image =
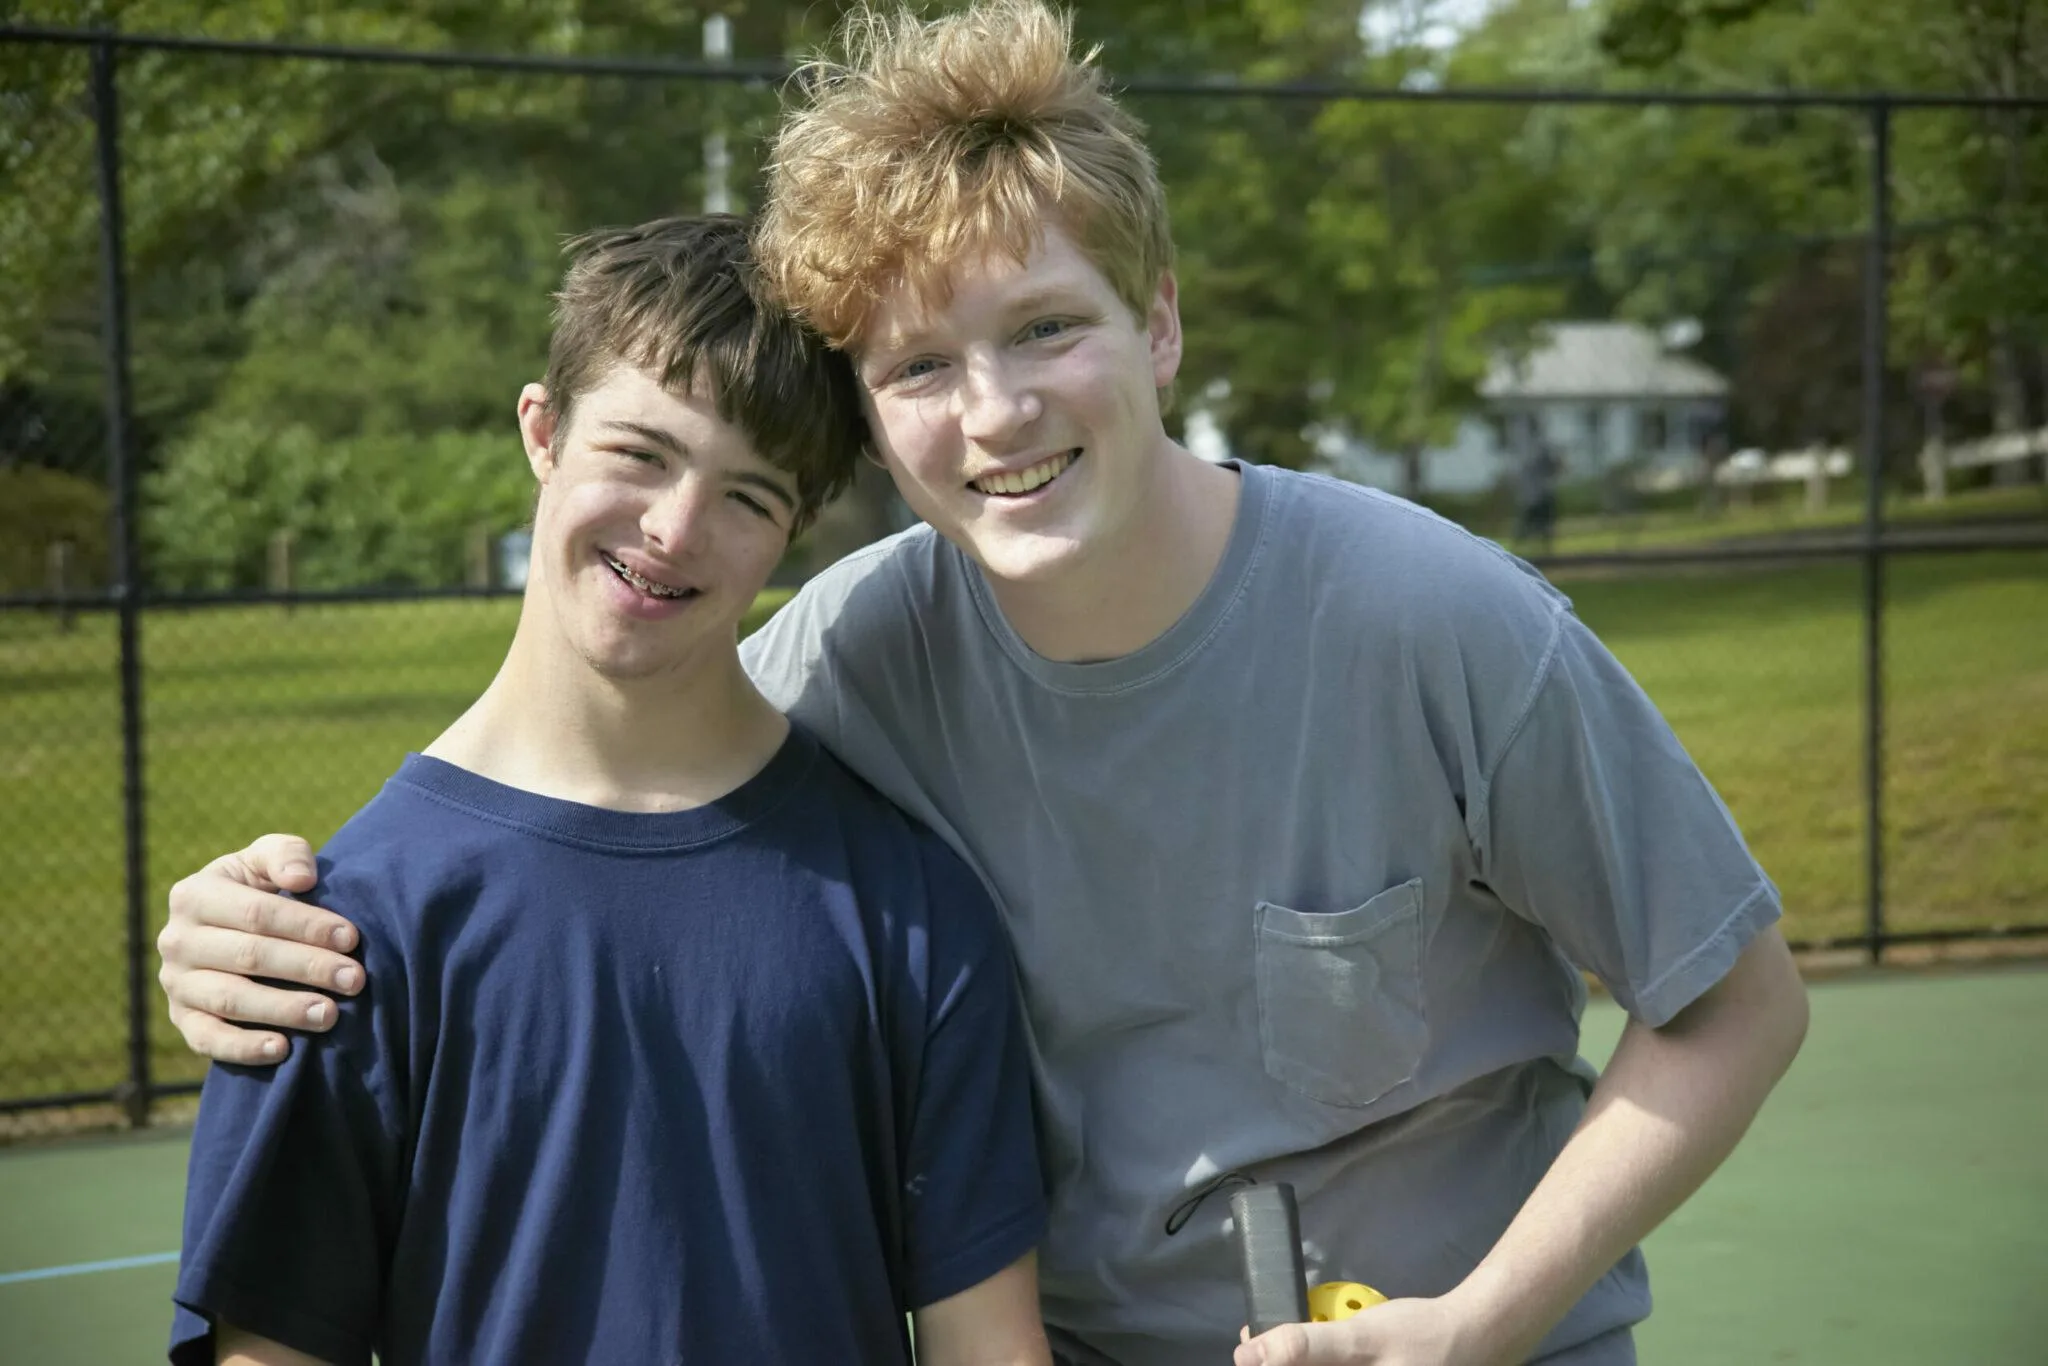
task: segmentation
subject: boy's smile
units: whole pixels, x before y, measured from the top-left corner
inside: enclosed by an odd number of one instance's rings
[[[612,554],[601,550],[597,554],[613,572],[625,590],[620,596],[623,610],[654,618],[668,612],[678,611],[686,604],[701,596],[701,590],[675,581],[670,572],[658,567],[635,568],[631,562],[639,558],[629,553]]]
[[[1018,470],[999,468],[969,479],[969,485],[984,496],[1009,500],[1030,498],[1062,475],[1084,454],[1080,447],[1075,447],[1052,455]]]

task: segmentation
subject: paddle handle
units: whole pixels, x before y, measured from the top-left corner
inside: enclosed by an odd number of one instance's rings
[[[1242,1280],[1247,1306],[1247,1323],[1254,1337],[1282,1324],[1309,1321],[1305,1267],[1302,1253],[1298,1208],[1292,1186],[1284,1182],[1244,1186],[1231,1194],[1230,1203],[1240,1255]]]

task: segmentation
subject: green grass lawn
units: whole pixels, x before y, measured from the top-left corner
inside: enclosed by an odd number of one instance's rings
[[[514,625],[512,601],[460,601],[151,612],[144,624],[151,933],[171,880],[273,828],[324,838],[374,791],[405,751],[428,742],[489,681]],[[1582,614],[1645,684],[1727,800],[1787,898],[1793,936],[1852,934],[1860,925],[1863,891],[1859,607],[1854,567],[1809,565],[1792,569],[1567,582]],[[1891,911],[1899,926],[1972,925],[2048,916],[2048,553],[1904,559],[1894,565],[1888,634]],[[123,1076],[125,1002],[119,728],[113,620],[86,615],[68,635],[39,613],[0,612],[0,1097],[106,1087]],[[151,985],[158,1076],[196,1079],[200,1071],[162,1019]]]

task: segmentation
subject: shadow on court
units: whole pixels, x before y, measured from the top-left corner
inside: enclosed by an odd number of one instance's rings
[[[1648,1245],[1658,1309],[1638,1337],[1645,1366],[1794,1363],[1919,1366],[1934,1362],[2034,1366],[2048,1359],[2048,1147],[2048,967],[2023,966],[1962,972],[1878,973],[1815,984],[1813,1030],[1804,1053],[1737,1156]],[[0,1362],[79,1366],[162,1360],[175,1269],[168,1263],[133,1264],[176,1249],[187,1134],[169,1133],[0,1151]],[[1602,1001],[1587,1013],[1586,1052],[1604,1060],[1621,1030],[1620,1013]]]

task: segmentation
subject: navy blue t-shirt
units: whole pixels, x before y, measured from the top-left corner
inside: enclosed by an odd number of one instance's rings
[[[762,773],[716,804],[682,813],[626,814],[533,795],[417,755],[322,850],[316,899],[360,925],[368,983],[329,1035],[303,1038],[278,1068],[215,1067],[206,1084],[191,1156],[172,1361],[212,1362],[212,1318],[338,1363],[527,1362],[906,1363],[905,1313],[979,1283],[1034,1247],[1045,1223],[1024,1042],[1007,947],[986,891],[955,855],[796,729]]]

